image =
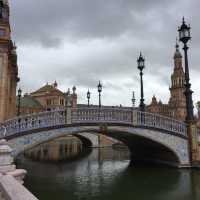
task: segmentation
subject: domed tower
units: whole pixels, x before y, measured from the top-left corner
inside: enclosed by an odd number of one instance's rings
[[[176,44],[176,49],[174,55],[174,70],[172,75],[171,76],[170,98],[169,103],[169,115],[179,120],[183,120],[184,121],[186,117],[186,99],[184,94],[185,90],[185,77],[182,65],[182,56],[179,50],[179,46],[177,42]]]
[[[16,114],[16,85],[19,80],[18,76],[17,57],[16,52],[16,48],[11,39],[11,35],[9,17],[9,11],[10,13],[9,7],[8,0],[0,0],[0,122],[2,122],[6,120],[15,116]]]

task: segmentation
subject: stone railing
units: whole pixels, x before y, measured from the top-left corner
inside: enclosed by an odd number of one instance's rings
[[[38,200],[34,195],[30,193],[27,189],[16,180],[13,176],[9,175],[0,175],[0,199],[3,200]]]
[[[0,138],[6,137],[37,129],[45,128],[49,128],[57,126],[67,125],[74,124],[84,124],[107,123],[113,123],[126,124],[136,126],[146,127],[151,128],[155,128],[166,131],[181,135],[186,136],[186,127],[185,123],[170,118],[155,114],[142,112],[136,110],[119,108],[114,107],[114,108],[109,107],[109,108],[96,108],[81,107],[73,111],[72,111],[70,107],[65,110],[59,110],[47,112],[38,113],[24,116],[10,120],[6,121],[5,123],[0,126]]]
[[[117,108],[105,108],[101,109],[97,108],[79,108],[77,111],[72,113],[72,123],[118,123],[131,124],[132,122],[132,110],[128,110]]]
[[[163,116],[156,114],[144,112],[136,111],[138,112],[133,112],[134,116],[133,117],[133,124],[136,126],[147,127],[152,128],[156,128],[162,130],[168,131],[173,133],[178,134],[185,136],[187,136],[186,125],[185,123],[174,119]]]
[[[7,121],[1,126],[0,127],[0,138],[1,138],[13,135],[19,133],[27,131],[36,129],[61,125],[65,124],[66,120],[66,114],[65,110],[58,110],[56,111],[44,112],[32,114],[30,115],[26,115],[16,118]]]

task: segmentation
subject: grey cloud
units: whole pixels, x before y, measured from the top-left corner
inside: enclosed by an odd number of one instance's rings
[[[173,57],[175,41],[177,34],[177,26],[180,25],[182,16],[186,16],[187,21],[191,22],[193,39],[190,44],[189,55],[190,66],[196,73],[200,73],[199,66],[199,38],[200,32],[198,19],[200,2],[197,0],[190,1],[186,0],[177,0],[173,1],[163,0],[78,0],[44,0],[40,1],[28,0],[11,1],[11,11],[13,35],[18,44],[22,48],[30,46],[32,50],[43,50],[41,55],[35,54],[36,57],[40,56],[47,59],[46,63],[42,62],[38,59],[30,60],[28,50],[24,55],[19,64],[23,65],[25,57],[27,61],[26,64],[30,64],[35,67],[31,71],[38,79],[37,84],[33,81],[28,80],[29,70],[27,66],[22,75],[23,84],[28,88],[40,86],[42,82],[56,79],[61,83],[63,88],[67,88],[67,85],[76,85],[83,88],[91,88],[95,89],[98,80],[103,80],[106,84],[107,90],[119,91],[128,89],[134,90],[138,90],[139,83],[137,65],[136,60],[140,50],[146,56],[146,64],[144,80],[153,84],[144,83],[148,90],[146,94],[150,100],[153,90],[147,86],[154,86],[158,81],[162,87],[168,88],[170,83],[170,77],[173,67]],[[73,43],[77,50],[73,52],[74,60],[69,57],[72,55],[65,51],[65,46],[70,45]],[[56,55],[49,56],[49,49],[55,50]],[[102,45],[90,45],[96,40]],[[164,92],[159,90],[157,92],[163,96]],[[164,94],[168,95],[168,89]],[[61,54],[56,53],[57,49]],[[85,44],[85,50],[78,50],[84,48]]]
[[[86,38],[108,38],[116,37],[127,32],[132,32],[139,35],[141,34],[141,28],[145,27],[148,28],[152,27],[152,22],[149,23],[149,16],[155,15],[155,11],[158,12],[168,8],[170,5],[167,0],[160,1],[158,0],[151,0],[147,1],[143,0],[125,0],[127,1],[119,0],[100,1],[98,0],[66,0],[55,1],[51,0],[41,1],[22,0],[18,1],[12,1],[12,19],[14,26],[14,36],[18,41],[31,43],[36,42],[46,47],[48,42],[45,41],[49,41],[51,47],[53,42],[64,37],[81,39]]]

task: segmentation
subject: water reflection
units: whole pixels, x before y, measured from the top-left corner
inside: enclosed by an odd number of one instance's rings
[[[26,182],[26,186],[37,196],[42,200],[62,200],[66,199],[75,200],[82,199],[93,200],[91,199],[100,200],[114,199],[117,200],[126,199],[147,200],[195,200],[200,199],[200,171],[194,170],[182,170],[163,168],[155,168],[133,167],[129,165],[129,154],[126,152],[121,152],[110,149],[104,149],[100,151],[98,149],[94,149],[88,157],[69,163],[49,164],[33,162],[25,158],[21,159],[20,166],[26,168],[29,173]]]

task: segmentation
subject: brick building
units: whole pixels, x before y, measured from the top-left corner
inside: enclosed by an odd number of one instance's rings
[[[66,104],[66,98],[69,98],[70,101],[72,106],[72,109],[76,109],[77,105],[77,98],[76,89],[75,85],[72,89],[72,95],[69,88],[67,93],[63,92],[57,88],[58,86],[57,82],[56,81],[52,84],[48,84],[48,83],[44,86],[33,92],[29,94],[25,94],[21,99],[20,104],[20,111],[21,115],[27,114],[44,111],[50,111],[65,108]],[[18,102],[17,100],[17,105],[15,106],[18,106]]]
[[[18,74],[17,57],[15,44],[12,42],[11,37],[10,21],[9,20],[10,11],[9,7],[8,0],[0,0],[0,122],[3,122],[8,119],[11,118],[15,117],[16,113],[16,87],[18,80],[19,82]]]

